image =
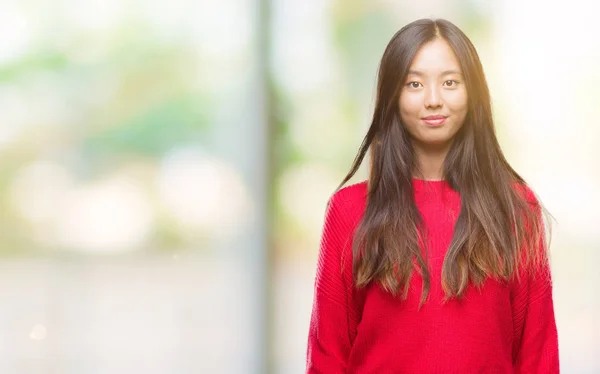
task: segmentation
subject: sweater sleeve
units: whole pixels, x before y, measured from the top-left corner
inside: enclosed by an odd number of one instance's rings
[[[515,374],[559,374],[559,362],[558,337],[554,311],[552,278],[549,257],[543,263],[535,266],[534,271],[528,272],[521,280],[517,287],[517,296],[514,301],[513,308],[517,331],[514,350]],[[538,217],[541,221],[541,214],[537,200],[528,190],[528,200],[534,204]],[[547,251],[546,239],[542,238],[538,250]]]
[[[352,220],[339,191],[332,196],[326,209],[325,218],[320,244],[314,287],[314,296],[308,336],[306,374],[322,373],[327,374],[345,373],[357,322],[356,312],[353,308],[352,292],[352,239],[353,229]]]
[[[550,267],[547,265],[533,277],[523,280],[526,284],[522,286],[524,295],[522,305],[515,305],[523,319],[521,337],[515,360],[515,374],[552,374],[559,373],[558,339],[554,313]]]

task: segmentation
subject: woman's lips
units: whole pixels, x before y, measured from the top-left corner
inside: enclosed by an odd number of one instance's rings
[[[424,117],[423,120],[427,125],[432,126],[438,126],[442,125],[445,121],[447,117],[439,116],[432,116],[428,117]]]

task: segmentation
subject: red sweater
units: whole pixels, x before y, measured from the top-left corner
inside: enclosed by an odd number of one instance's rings
[[[422,279],[416,271],[412,274],[408,299],[403,301],[385,292],[377,282],[359,291],[352,284],[352,235],[364,212],[366,201],[367,187],[365,182],[343,188],[332,196],[326,213],[315,280],[314,300],[309,330],[307,356],[307,373],[334,374],[338,373],[381,374],[390,373],[457,374],[480,373],[491,374],[524,373],[547,374],[559,373],[558,342],[553,306],[552,287],[549,265],[535,276],[504,284],[488,278],[480,293],[474,285],[469,286],[462,302],[454,299],[442,305],[441,269],[445,253],[452,239],[454,226],[461,208],[460,195],[444,181],[426,181],[413,179],[415,200],[429,233],[431,287],[428,299],[421,309],[417,311],[422,289]],[[342,260],[349,266],[340,267]]]

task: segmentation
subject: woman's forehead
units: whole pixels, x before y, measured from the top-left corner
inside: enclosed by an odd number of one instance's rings
[[[453,50],[445,40],[437,37],[436,39],[423,45],[416,54],[409,68],[409,74],[416,75],[437,75],[460,74],[461,70],[460,65]]]

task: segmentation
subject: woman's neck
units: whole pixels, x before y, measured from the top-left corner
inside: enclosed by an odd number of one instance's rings
[[[420,179],[427,180],[440,180],[444,179],[443,167],[444,161],[449,149],[449,145],[442,148],[429,148],[425,149],[417,146],[414,147],[417,164],[417,169],[414,176]]]

